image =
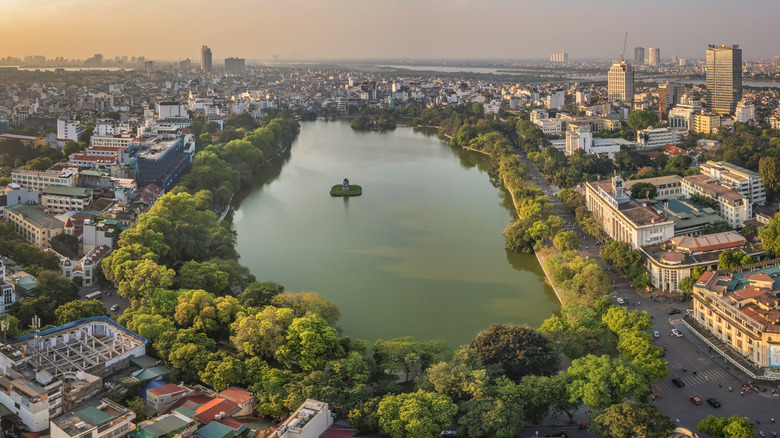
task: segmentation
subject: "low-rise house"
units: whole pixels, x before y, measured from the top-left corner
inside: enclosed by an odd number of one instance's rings
[[[41,204],[47,213],[57,214],[69,211],[78,211],[83,210],[93,202],[93,190],[89,188],[50,186],[42,190],[41,195]]]
[[[124,436],[133,429],[133,421],[136,417],[134,412],[110,399],[104,398],[99,406],[87,406],[59,417],[51,421],[51,438],[110,438]]]

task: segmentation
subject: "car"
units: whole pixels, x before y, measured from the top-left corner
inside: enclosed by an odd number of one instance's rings
[[[700,397],[698,396],[692,396],[689,398],[694,405],[702,405],[702,401]]]
[[[655,330],[654,332],[653,330],[653,337],[655,338],[659,338],[660,336],[660,335],[659,331]]]
[[[671,379],[672,383],[679,388],[681,388],[685,386],[685,383],[679,378],[675,378]]]
[[[617,299],[618,304],[625,304],[625,300],[623,298],[619,297]]]
[[[441,431],[441,436],[453,437],[457,436],[457,432],[456,430],[452,430],[449,429]]]
[[[683,337],[683,333],[682,333],[676,329],[672,329],[671,334],[671,336],[679,337]]]
[[[117,304],[114,305],[109,309],[114,312],[115,312],[119,310],[120,308],[121,307]]]
[[[680,310],[676,308],[673,308],[668,311],[669,316],[670,315],[682,313],[681,312]]]
[[[706,400],[708,404],[714,408],[718,408],[722,405],[715,399],[713,398],[709,398]]]

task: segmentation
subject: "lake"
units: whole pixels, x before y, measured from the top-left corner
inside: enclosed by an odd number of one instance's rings
[[[338,305],[341,311],[340,327],[346,335],[372,341],[410,335],[419,340],[443,339],[454,347],[467,343],[480,331],[495,323],[517,323],[536,327],[560,307],[534,255],[507,253],[502,232],[514,214],[509,194],[488,176],[489,159],[478,153],[454,149],[440,141],[433,132],[402,128],[386,132],[355,132],[346,121],[302,122],[300,134],[288,152],[260,170],[252,187],[236,195],[234,224],[241,260],[260,281],[276,281],[291,291],[314,291]],[[363,188],[362,196],[351,198],[331,197],[328,190],[346,178]]]

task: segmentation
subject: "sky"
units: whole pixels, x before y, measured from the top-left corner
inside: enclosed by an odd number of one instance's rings
[[[775,25],[780,13],[780,0],[767,0],[365,0],[0,0],[0,57],[33,55],[85,59],[98,52],[109,58],[125,55],[163,61],[189,58],[199,62],[201,45],[209,45],[216,61],[233,56],[262,61],[278,54],[279,60],[376,59],[547,59],[551,53],[567,51],[570,59],[618,58],[622,51],[625,32],[629,32],[625,58],[633,59],[633,47],[660,47],[662,57],[703,58],[708,44],[740,44],[745,59],[779,56],[780,26]]]

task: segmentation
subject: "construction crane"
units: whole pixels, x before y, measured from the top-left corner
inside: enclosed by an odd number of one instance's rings
[[[627,38],[628,32],[625,33],[625,34],[623,51],[622,52],[620,59],[622,61],[624,61],[625,49],[626,51]]]

